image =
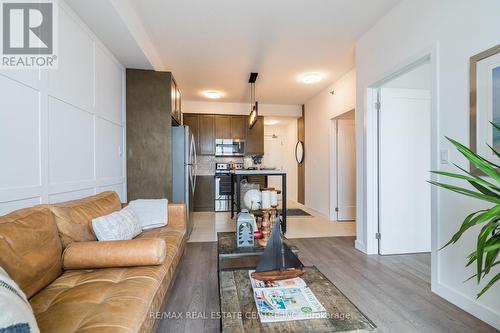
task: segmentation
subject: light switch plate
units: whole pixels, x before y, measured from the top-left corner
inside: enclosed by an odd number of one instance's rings
[[[440,163],[443,164],[448,164],[449,162],[449,150],[447,149],[442,149],[440,152]]]

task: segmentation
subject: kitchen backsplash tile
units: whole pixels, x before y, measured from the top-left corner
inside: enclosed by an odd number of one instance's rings
[[[197,155],[197,175],[215,175],[215,163],[243,163],[243,158],[239,157],[221,157],[201,155]]]

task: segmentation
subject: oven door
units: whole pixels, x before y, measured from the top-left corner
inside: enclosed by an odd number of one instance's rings
[[[223,174],[225,175],[215,175],[215,211],[221,212],[226,211],[230,211],[231,189],[231,175]]]

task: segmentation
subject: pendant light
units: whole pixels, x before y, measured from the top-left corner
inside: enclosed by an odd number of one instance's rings
[[[256,101],[255,90],[255,83],[257,79],[258,73],[251,73],[250,76],[249,80],[250,88],[250,104],[249,125],[250,130],[255,124],[257,120],[258,116],[258,102]]]

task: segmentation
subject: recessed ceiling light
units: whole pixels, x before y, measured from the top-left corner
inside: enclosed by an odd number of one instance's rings
[[[277,120],[266,120],[265,119],[264,124],[268,126],[272,126],[277,124],[280,122]]]
[[[206,97],[210,99],[217,99],[221,97],[223,95],[220,92],[216,91],[207,91],[204,93],[205,97]]]
[[[302,79],[303,83],[310,84],[319,82],[322,78],[322,77],[320,74],[316,73],[309,73],[311,74],[306,74]]]

